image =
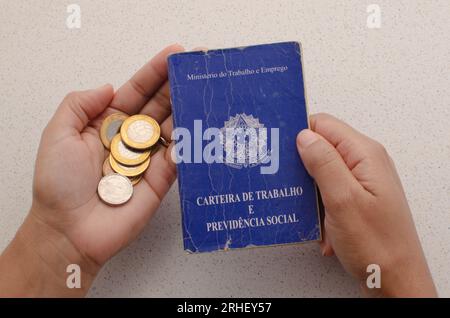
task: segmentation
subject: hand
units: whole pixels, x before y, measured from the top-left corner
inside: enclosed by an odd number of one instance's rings
[[[310,117],[311,130],[307,129],[299,133],[297,140],[298,149],[304,165],[319,187],[325,208],[324,237],[321,247],[323,255],[335,254],[346,270],[361,281],[361,286],[366,286],[366,269],[369,264],[378,264],[381,269],[381,288],[378,295],[385,296],[436,296],[435,288],[425,260],[402,186],[393,162],[382,145],[358,132],[346,124],[327,114],[318,114]]]
[[[51,279],[42,273],[35,273],[44,279],[44,289],[28,285],[26,290],[21,290],[20,286],[12,290],[9,294],[22,294],[27,291],[37,296],[59,295],[66,292],[66,264],[77,263],[82,269],[83,287],[80,294],[84,294],[101,266],[110,258],[134,239],[141,231],[155,212],[176,177],[176,168],[170,157],[170,149],[162,147],[152,156],[151,163],[142,180],[134,188],[134,194],[130,201],[122,206],[114,207],[107,205],[100,200],[96,192],[99,181],[102,176],[102,165],[107,153],[103,146],[99,137],[99,129],[104,118],[113,112],[123,112],[129,115],[139,113],[150,115],[160,123],[163,137],[170,139],[172,123],[167,76],[167,58],[169,54],[182,51],[181,46],[173,45],[159,53],[114,94],[112,86],[108,85],[92,90],[70,93],[63,101],[43,133],[36,162],[33,192],[33,203],[29,215],[10,246],[3,255],[1,264],[6,264],[11,259],[8,255],[17,255],[18,246],[24,250],[30,250],[29,255],[38,255],[34,268],[45,266],[44,272],[52,272],[56,277],[58,288],[52,290]],[[21,262],[22,266],[33,263],[29,258]],[[0,279],[0,290],[5,290]],[[30,271],[30,265],[22,272]]]

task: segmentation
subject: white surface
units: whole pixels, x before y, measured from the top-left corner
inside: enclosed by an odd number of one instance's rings
[[[0,171],[0,249],[5,248],[30,207],[33,165],[41,131],[64,95],[71,90],[90,88],[109,82],[117,87],[162,47],[177,41],[189,49],[198,46],[214,48],[293,40],[302,41],[306,84],[311,112],[330,112],[385,144],[395,161],[402,179],[433,276],[441,296],[450,296],[449,266],[450,260],[450,75],[450,1],[363,1],[179,1],[17,1],[0,0],[0,144],[2,164]],[[183,253],[177,188],[173,187],[157,214],[136,242],[113,259],[99,275],[91,291],[92,296],[359,296],[358,284],[345,274],[335,259],[321,257],[316,244],[267,248],[199,255],[187,255]],[[76,2],[81,6],[82,29],[67,29],[66,24],[66,5]],[[379,3],[382,11],[382,28],[368,30],[366,7],[373,2]]]

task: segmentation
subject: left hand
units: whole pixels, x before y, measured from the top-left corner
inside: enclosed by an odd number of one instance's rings
[[[167,55],[184,50],[179,45],[172,45],[163,50],[141,69],[115,93],[111,85],[105,85],[96,89],[68,94],[43,132],[36,162],[33,190],[33,202],[31,210],[24,224],[15,239],[36,252],[41,259],[51,259],[43,262],[52,267],[52,262],[61,266],[46,269],[58,273],[65,284],[66,271],[59,261],[78,262],[88,278],[85,282],[87,289],[101,266],[116,253],[131,242],[142,230],[157,209],[176,177],[176,168],[170,157],[170,149],[162,147],[152,156],[150,166],[143,178],[134,188],[134,194],[130,201],[121,206],[113,207],[102,202],[97,195],[97,186],[102,176],[102,166],[107,153],[99,137],[99,130],[103,119],[110,114],[116,112],[123,112],[130,115],[138,113],[146,114],[156,119],[161,125],[162,135],[166,140],[170,139],[172,124],[167,67]],[[54,252],[61,254],[56,262],[54,255],[50,255],[52,247]],[[9,252],[19,242],[12,242]]]

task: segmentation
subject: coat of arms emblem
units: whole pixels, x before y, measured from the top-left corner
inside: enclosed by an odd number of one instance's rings
[[[267,142],[267,129],[256,117],[242,113],[231,117],[224,123],[224,127],[220,129],[221,133],[220,137],[224,152],[224,163],[233,168],[253,167],[265,162],[269,159],[269,154]]]

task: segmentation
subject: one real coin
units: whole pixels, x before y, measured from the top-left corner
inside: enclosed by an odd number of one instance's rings
[[[152,117],[145,115],[140,114],[128,117],[123,123],[121,127],[120,132],[123,142],[128,146],[135,149],[147,149],[151,147],[157,143],[160,137],[160,127],[158,123]]]
[[[109,174],[116,173],[116,171],[112,169],[110,162],[110,160],[114,160],[115,161],[109,153],[103,164],[103,170],[102,168],[103,176],[105,176]],[[128,177],[131,182],[133,186],[139,183],[141,180],[143,176],[143,172],[142,174],[134,176],[130,176]],[[120,165],[118,162],[117,165],[124,169],[126,169],[130,167]],[[109,158],[111,157],[112,159]]]
[[[114,156],[110,155],[109,158],[109,163],[112,169],[113,170],[118,173],[125,176],[130,177],[134,177],[138,176],[142,174],[146,171],[149,166],[150,162],[150,157],[145,161],[141,164],[136,166],[129,166],[123,165],[117,161],[115,160]]]
[[[122,175],[118,174],[108,174],[101,179],[99,183],[97,192],[100,198],[106,203],[112,205],[120,205],[126,203],[132,197],[133,193],[133,186],[130,180],[126,177]]]
[[[123,142],[119,133],[111,140],[111,153],[114,158],[120,163],[124,165],[132,166],[139,165],[146,161],[150,156],[151,150],[140,151],[133,149],[128,148]]]
[[[113,113],[104,119],[101,126],[100,133],[100,137],[102,142],[106,149],[110,149],[110,145],[112,140],[115,135],[119,133],[122,124],[128,117],[129,116],[121,113]]]

